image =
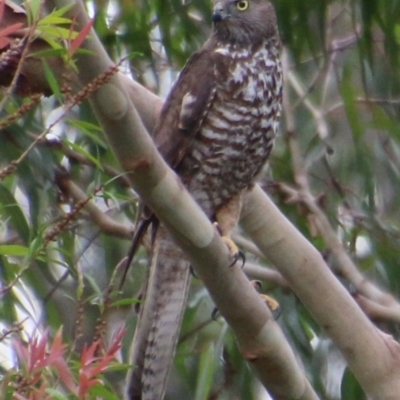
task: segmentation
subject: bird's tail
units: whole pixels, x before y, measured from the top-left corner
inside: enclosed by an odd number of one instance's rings
[[[159,227],[155,241],[146,291],[133,343],[132,354],[132,362],[133,368],[128,381],[128,400],[161,400],[164,396],[166,383],[174,356],[187,297],[190,280],[189,264],[182,252],[173,242],[165,228]]]

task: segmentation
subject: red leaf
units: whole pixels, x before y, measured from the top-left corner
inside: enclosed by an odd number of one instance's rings
[[[13,33],[17,31],[22,27],[24,26],[23,23],[17,23],[13,24],[4,28],[5,29],[0,30],[0,37],[6,37]]]
[[[0,50],[6,47],[10,44],[10,39],[6,38],[1,38],[0,36]]]
[[[111,344],[107,352],[108,355],[115,355],[115,354],[122,346],[122,340],[125,335],[126,331],[126,329],[125,328],[121,328],[113,334],[113,336],[111,340]]]
[[[92,343],[90,347],[88,349],[86,345],[85,344],[81,357],[81,365],[84,367],[91,364],[92,363],[97,359],[94,356],[96,350],[99,345],[99,342],[97,341],[93,343]]]
[[[69,56],[71,59],[73,55],[76,51],[78,49],[89,34],[95,20],[91,19],[83,28],[78,34],[76,38],[71,41],[69,48]]]
[[[60,360],[56,360],[53,364],[56,369],[57,369],[59,374],[62,381],[65,385],[70,391],[72,393],[75,395],[79,394],[78,393],[78,388],[73,379],[73,377],[69,369],[67,364],[64,359],[58,359]]]
[[[46,345],[48,341],[47,332],[45,330],[41,339],[35,338],[31,340],[30,346],[30,354],[29,371],[32,372],[37,369],[40,369],[48,365],[46,358]]]
[[[4,12],[5,6],[5,0],[0,0],[0,21],[2,20]]]
[[[28,365],[29,361],[29,353],[27,347],[19,340],[15,340],[13,344],[13,347],[16,352],[19,359],[21,361],[26,365]]]

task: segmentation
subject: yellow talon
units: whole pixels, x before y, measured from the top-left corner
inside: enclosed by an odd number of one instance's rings
[[[265,294],[259,294],[260,298],[264,301],[271,311],[273,314],[274,316],[274,318],[276,313],[280,314],[280,306],[278,302],[273,298],[272,297]]]
[[[268,307],[273,315],[274,319],[276,319],[280,316],[281,312],[281,308],[279,304],[275,299],[268,295],[260,293],[261,289],[261,282],[259,281],[251,281],[251,282],[256,290],[259,294],[259,296]]]
[[[225,236],[221,236],[222,239],[227,246],[230,252],[233,256],[234,257],[240,252],[239,248],[237,246],[231,238]]]
[[[244,254],[238,247],[230,237],[226,236],[223,235],[219,226],[218,222],[214,222],[213,224],[221,235],[221,237],[224,242],[227,246],[231,255],[232,255],[233,261],[231,265],[229,266],[233,266],[239,259],[242,259],[242,267],[244,266],[245,262],[245,256]]]

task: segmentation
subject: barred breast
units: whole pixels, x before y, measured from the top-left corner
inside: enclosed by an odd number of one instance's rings
[[[252,185],[265,163],[273,145],[273,140],[277,132],[281,110],[282,82],[282,72],[279,57],[279,47],[264,41],[257,49],[238,49],[233,45],[218,46],[214,51],[223,58],[225,68],[216,67],[217,83],[215,97],[200,130],[186,155],[181,172],[181,177],[192,195],[208,215],[212,215],[216,209],[235,195]]]

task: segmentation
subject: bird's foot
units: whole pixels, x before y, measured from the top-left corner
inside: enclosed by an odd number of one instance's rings
[[[281,314],[281,308],[278,302],[273,298],[272,297],[265,294],[260,293],[262,288],[262,284],[261,282],[257,280],[252,280],[254,281],[250,281],[262,300],[267,306],[270,310],[275,321],[276,320],[277,320]],[[220,315],[219,311],[217,307],[215,307],[212,312],[211,316],[212,320],[216,321]]]
[[[259,281],[255,280],[251,281],[251,282],[253,286],[259,294],[259,296],[268,307],[270,310],[275,320],[278,319],[281,313],[281,308],[279,304],[275,299],[268,295],[260,293],[262,288],[262,283]]]
[[[244,265],[246,260],[245,255],[245,253],[237,247],[237,246],[231,238],[224,236],[221,237],[221,238],[227,246],[229,250],[232,257],[232,263],[228,266],[231,267],[236,264],[237,261],[241,260],[241,267],[242,269]]]
[[[241,260],[242,265],[241,266],[242,269],[246,261],[244,252],[238,248],[238,247],[230,237],[226,236],[223,235],[219,226],[218,222],[214,222],[213,224],[217,229],[220,234],[222,239],[228,248],[230,253],[232,257],[232,263],[228,266],[231,267],[236,264],[237,261]]]

